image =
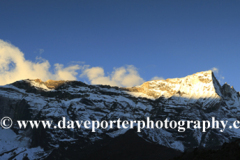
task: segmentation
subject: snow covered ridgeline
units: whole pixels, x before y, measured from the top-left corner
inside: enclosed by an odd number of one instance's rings
[[[208,71],[195,73],[195,74],[187,76],[182,78],[178,78],[162,80],[157,80],[149,81],[144,83],[140,86],[138,86],[130,88],[122,88],[125,90],[132,92],[138,92],[136,93],[129,93],[132,95],[139,96],[137,95],[142,95],[142,97],[149,98],[153,98],[155,99],[161,97],[169,98],[173,96],[177,97],[181,97],[191,99],[205,99],[209,98],[214,99],[221,99],[222,94],[221,91],[221,87],[219,83],[216,79],[212,71],[210,70]],[[45,82],[44,82],[39,79],[34,79],[36,80],[28,80],[32,86],[47,91],[51,91],[55,89],[57,89],[63,85],[74,81],[65,81],[61,80],[59,81],[49,80]]]
[[[128,91],[135,92],[135,95],[137,95],[136,92],[139,93],[143,93],[142,96],[146,95],[145,97],[149,96],[156,99],[160,97],[168,98],[172,97],[177,98],[177,97],[186,98],[188,102],[192,103],[196,103],[196,101],[205,102],[209,100],[213,101],[214,99],[214,103],[219,103],[221,100],[222,93],[221,92],[221,87],[219,83],[215,77],[212,71],[207,71],[203,72],[199,72],[182,78],[178,78],[162,80],[155,80],[146,82],[139,86],[134,87],[130,88],[127,88]]]
[[[216,98],[220,99],[221,93],[221,87],[217,80],[216,79],[212,71],[204,71],[206,72],[201,72],[181,78],[168,79],[164,80],[157,80],[149,81],[144,83],[140,86],[129,88],[127,88],[129,91],[142,92],[150,96],[152,96],[156,98],[163,96],[167,98],[174,96],[181,96],[181,97],[197,99],[202,98]]]

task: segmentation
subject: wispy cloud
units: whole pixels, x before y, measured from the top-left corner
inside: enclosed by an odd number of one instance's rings
[[[214,66],[211,70],[215,73],[216,77],[218,77],[218,79],[219,83],[223,83],[223,80],[226,78],[220,74],[219,73],[219,69],[215,67]]]
[[[215,67],[214,66],[211,70],[215,73],[218,74],[219,69]]]
[[[39,49],[39,54],[41,55],[44,51],[44,49]]]
[[[163,79],[165,78],[156,76],[151,79],[152,80],[165,80]]]

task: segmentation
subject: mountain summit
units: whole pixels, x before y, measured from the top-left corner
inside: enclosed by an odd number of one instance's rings
[[[162,80],[155,80],[146,82],[139,86],[130,88],[127,88],[127,90],[133,92],[133,95],[157,99],[161,97],[167,99],[171,98],[176,100],[178,104],[184,104],[203,103],[203,108],[207,107],[210,102],[212,107],[213,106],[221,102],[222,100],[221,86],[218,81],[215,77],[213,72],[210,70],[208,71],[195,73],[195,74],[187,76],[182,78],[178,78]]]
[[[144,83],[140,86],[129,88],[127,88],[131,91],[134,91],[143,93],[148,95],[149,96],[153,96],[154,98],[158,98],[162,96],[166,97],[167,98],[174,96],[179,96],[184,97],[190,99],[209,98],[220,99],[221,95],[221,87],[219,83],[215,77],[212,71],[204,71],[206,72],[201,72],[181,78],[168,79],[164,80],[157,80],[149,81]]]

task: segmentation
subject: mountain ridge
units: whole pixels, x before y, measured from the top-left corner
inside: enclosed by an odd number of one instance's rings
[[[148,90],[154,88],[153,84],[155,83],[166,84],[168,83],[173,85],[174,84],[179,84],[184,83],[189,86],[202,83],[207,83],[211,82],[213,86],[210,86],[215,89],[215,93],[218,94],[213,96],[214,97],[221,96],[221,86],[216,78],[214,74],[211,70],[206,71],[198,72],[188,76],[180,78],[169,78],[165,80],[157,80],[147,81],[142,84],[143,85],[132,87],[120,87],[120,88],[133,92],[142,92],[155,98],[158,98],[162,96],[168,97],[172,96],[178,92],[169,90],[167,94],[161,93],[160,94],[154,93],[149,93],[145,90]],[[32,85],[38,88],[49,89],[56,89],[62,85],[66,84],[64,83],[74,82],[74,79],[73,81],[65,80],[51,80],[43,81],[40,79],[28,79],[25,81],[28,81],[32,83]],[[165,84],[166,88],[163,87],[165,86],[157,85],[159,86],[154,86],[158,89],[158,93],[161,89],[162,91],[167,90],[167,88],[172,88],[166,85]],[[178,91],[179,91],[181,95],[181,87]],[[44,85],[47,87],[42,87],[40,86]],[[110,86],[113,87],[118,87],[116,86]],[[190,82],[187,81],[189,80]],[[97,84],[100,85],[102,84]],[[184,95],[184,90],[183,93]]]
[[[153,121],[167,119],[176,121],[181,120],[210,120],[213,116],[219,120],[227,120],[232,122],[239,118],[240,109],[239,94],[226,83],[221,87],[211,70],[204,72],[199,72],[190,76],[162,81],[151,81],[139,86],[131,88],[134,90],[129,90],[129,88],[113,87],[106,85],[89,85],[79,81],[53,81],[43,82],[40,80],[26,80],[18,81],[8,85],[0,86],[0,117],[8,116],[12,118],[16,125],[16,120],[52,120],[55,125],[64,116],[68,120],[96,120],[100,121],[104,120],[108,121],[120,118],[126,120],[146,120],[146,117],[151,117]],[[19,129],[15,124],[11,130],[4,130],[0,128],[0,158],[8,158],[14,156],[14,152],[19,154],[16,156],[18,160],[25,153],[29,153],[29,158],[34,159],[40,158],[44,159],[50,155],[54,157],[53,153],[59,149],[71,148],[73,145],[80,150],[66,150],[69,154],[83,150],[89,147],[96,147],[94,144],[100,140],[104,141],[109,138],[113,139],[126,133],[129,129],[110,129],[97,129],[95,134],[88,129],[84,128],[71,130],[38,129]],[[148,143],[156,144],[182,152],[195,147],[204,148],[217,148],[226,142],[230,142],[236,138],[240,138],[240,131],[226,128],[224,132],[217,130],[209,129],[204,133],[199,130],[190,129],[181,134],[175,129],[163,129],[143,129],[141,133],[135,134]],[[149,87],[145,84],[150,84],[150,90],[156,92],[156,97],[140,92],[136,92],[136,88]],[[159,92],[158,84],[163,88],[161,84],[165,84],[165,88],[169,87],[172,91]],[[194,93],[200,91],[201,95],[196,98]]]

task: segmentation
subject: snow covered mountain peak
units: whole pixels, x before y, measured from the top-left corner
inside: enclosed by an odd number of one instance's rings
[[[209,71],[199,72],[182,78],[178,78],[162,80],[155,80],[146,82],[141,85],[136,87],[128,88],[129,91],[143,93],[149,96],[156,98],[162,97],[169,98],[174,96],[175,97],[181,97],[191,99],[203,99],[208,98],[217,99],[221,99],[222,94],[221,91],[221,87],[219,83],[210,69]]]

